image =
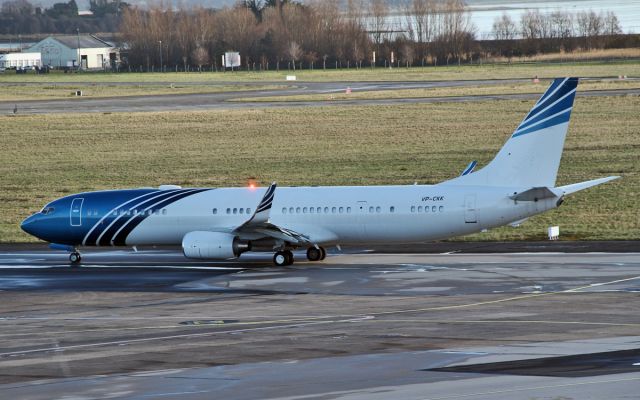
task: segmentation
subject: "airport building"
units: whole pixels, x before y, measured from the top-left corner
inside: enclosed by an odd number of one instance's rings
[[[43,65],[48,65],[54,67],[64,67],[71,68],[80,66],[83,69],[108,69],[114,67],[118,60],[118,52],[114,45],[93,35],[68,35],[64,36],[50,36],[35,44],[24,51],[26,53],[41,53],[41,60]]]

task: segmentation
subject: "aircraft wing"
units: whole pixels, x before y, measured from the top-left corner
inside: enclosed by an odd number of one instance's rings
[[[298,245],[308,245],[332,240],[335,235],[313,226],[302,226],[295,228],[279,226],[271,222],[269,218],[277,184],[273,182],[266,191],[261,201],[253,214],[249,219],[239,226],[231,229],[232,233],[239,234],[246,237],[269,237]]]

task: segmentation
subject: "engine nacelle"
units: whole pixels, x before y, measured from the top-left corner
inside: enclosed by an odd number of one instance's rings
[[[182,246],[185,257],[196,259],[224,259],[237,258],[241,253],[250,250],[250,243],[241,241],[235,236],[231,234],[219,232],[200,231],[188,232],[183,238]]]

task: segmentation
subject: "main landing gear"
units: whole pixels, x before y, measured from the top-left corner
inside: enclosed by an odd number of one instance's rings
[[[283,250],[276,252],[273,258],[273,261],[276,266],[285,266],[292,265],[294,261],[293,254],[290,250]],[[307,249],[306,257],[310,261],[320,261],[326,259],[326,250],[322,247],[311,247]]]
[[[273,258],[273,261],[276,266],[287,266],[293,264],[294,260],[292,252],[289,250],[283,250],[285,251],[280,251],[276,252]]]
[[[72,252],[71,252],[69,256],[69,260],[71,264],[72,267],[75,267],[80,265],[82,258],[80,253],[76,250]]]
[[[326,257],[326,250],[322,247],[311,247],[307,249],[307,253],[306,253],[308,261],[320,261],[325,259]]]

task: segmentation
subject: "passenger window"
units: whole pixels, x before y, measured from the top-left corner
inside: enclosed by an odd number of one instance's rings
[[[294,213],[294,208],[292,207],[289,208],[289,213],[292,214]]]
[[[371,205],[369,208],[369,213],[373,213],[374,209],[373,205],[372,207]]]
[[[336,211],[336,207],[332,207],[332,213],[334,213],[335,215]]]
[[[320,214],[322,210],[322,208],[321,207],[317,207],[316,211],[317,211],[318,214]]]
[[[233,208],[233,213],[234,215],[237,214],[237,208]]]
[[[445,207],[441,206],[439,208],[439,212],[443,212],[444,208]]]
[[[351,213],[351,207],[347,207],[347,213]]]
[[[306,214],[307,212],[307,207],[304,207],[303,209],[303,213]]]
[[[296,212],[298,215],[301,211],[301,208],[299,207],[296,208]]]
[[[167,210],[165,209],[163,209],[162,212],[163,215],[166,215],[167,214]]]
[[[342,214],[344,209],[343,207],[339,207],[339,213]]]
[[[329,213],[329,207],[324,207],[324,213],[327,214]]]
[[[432,208],[432,212],[436,212],[437,208],[438,207],[434,206]]]
[[[395,212],[395,208],[396,207],[392,206],[390,208],[390,213],[394,213]]]
[[[217,208],[214,208],[212,211],[214,215],[217,214]]]
[[[415,212],[416,207],[415,206],[411,206],[411,212]]]
[[[244,212],[244,208],[240,208],[239,210],[239,214],[243,214]]]
[[[246,214],[251,214],[251,208],[246,208]]]
[[[285,206],[283,209],[282,207],[282,214],[286,214],[287,212],[287,210]]]
[[[381,212],[381,208],[382,207],[378,206],[376,208],[376,213],[380,213]]]
[[[423,210],[423,206],[418,206],[418,212],[422,212]]]
[[[230,214],[231,210],[230,208],[227,208],[226,211],[227,214]]]

